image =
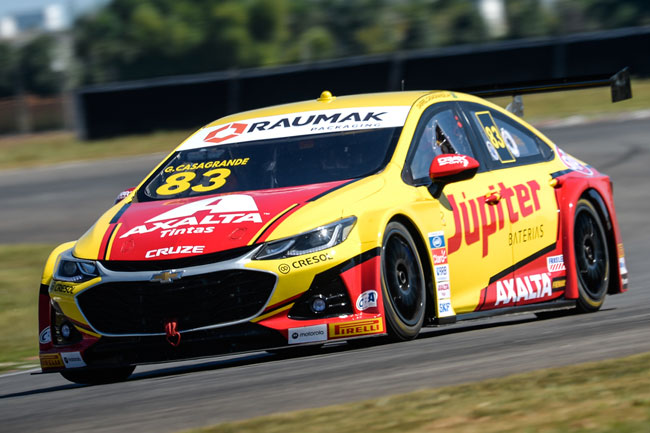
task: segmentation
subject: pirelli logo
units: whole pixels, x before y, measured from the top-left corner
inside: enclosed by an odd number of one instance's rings
[[[384,332],[383,321],[380,317],[376,319],[371,319],[329,324],[329,338],[337,338],[361,335],[380,333]]]
[[[56,353],[57,354],[44,354],[40,355],[40,364],[43,369],[50,368],[63,368],[64,364],[61,358],[60,354]]]

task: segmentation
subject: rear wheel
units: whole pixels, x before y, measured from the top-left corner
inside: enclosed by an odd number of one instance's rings
[[[64,378],[74,383],[92,385],[119,382],[126,380],[133,372],[136,366],[127,366],[124,367],[104,369],[82,370],[77,371],[73,370],[66,371],[62,371],[61,374]]]
[[[576,267],[578,280],[579,297],[577,303],[578,311],[587,312],[597,311],[602,306],[608,289],[610,274],[610,267],[607,240],[603,226],[594,207],[589,201],[582,199],[577,202],[574,223],[574,243]]]
[[[426,299],[424,275],[421,262],[414,241],[404,226],[395,222],[390,222],[387,227],[384,235],[381,256],[381,274],[384,305],[388,334],[395,340],[407,340],[414,339],[418,334],[423,324],[425,313],[425,303]]]

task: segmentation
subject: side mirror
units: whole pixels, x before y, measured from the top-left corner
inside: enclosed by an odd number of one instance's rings
[[[430,166],[429,173],[432,183],[429,190],[435,198],[439,197],[444,186],[450,183],[471,179],[476,173],[479,167],[479,162],[470,156],[457,154],[443,154],[435,157]]]
[[[131,187],[119,193],[115,200],[114,204],[116,204],[120,202],[130,195],[129,194],[135,189],[135,187]]]

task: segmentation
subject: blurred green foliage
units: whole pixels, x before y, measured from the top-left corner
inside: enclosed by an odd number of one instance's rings
[[[502,31],[491,31],[480,12],[479,0],[148,0],[114,0],[97,14],[81,18],[74,29],[78,55],[85,67],[82,80],[85,84],[150,77],[310,61],[340,57],[481,42],[491,39],[508,39],[572,33],[584,31],[650,24],[650,2],[643,0],[504,0],[505,20]]]
[[[483,42],[490,40],[559,35],[588,31],[650,24],[650,0],[503,0],[504,20],[502,28],[495,31],[480,13],[481,0],[124,0],[113,0],[103,8],[78,19],[73,26],[75,66],[72,82],[78,85],[251,67],[313,61],[351,56]],[[43,34],[18,47],[0,41],[0,97],[15,94],[21,84],[27,92],[46,95],[60,90],[63,80],[55,69],[54,37]]]
[[[52,35],[42,34],[29,39],[26,43],[17,46],[4,42],[0,42],[0,97],[14,95],[21,86],[26,92],[46,96],[58,93],[61,89],[63,80],[62,71],[56,69],[56,40]]]

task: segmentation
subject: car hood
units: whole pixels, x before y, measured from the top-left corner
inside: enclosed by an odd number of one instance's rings
[[[114,208],[97,222],[77,243],[74,253],[76,257],[104,260],[156,260],[173,259],[228,250],[264,241],[272,230],[291,214],[306,204],[344,185],[350,181],[339,181],[305,186],[266,190],[146,202],[131,202]]]

